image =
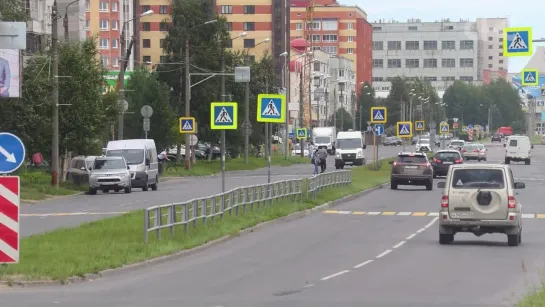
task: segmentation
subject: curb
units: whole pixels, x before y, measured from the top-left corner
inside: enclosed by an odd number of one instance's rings
[[[140,262],[123,266],[118,268],[109,269],[96,273],[87,274],[82,277],[77,276],[71,277],[64,281],[45,280],[41,281],[0,281],[0,286],[17,287],[29,288],[34,287],[71,284],[80,283],[106,277],[116,276],[125,272],[129,272],[174,260],[197,253],[240,236],[248,234],[260,229],[275,224],[273,223],[287,222],[302,218],[306,216],[326,208],[330,208],[365,195],[385,187],[390,182],[386,182],[357,193],[345,196],[345,197],[322,204],[312,208],[292,213],[286,216],[272,220],[263,222],[251,227],[241,230],[235,235],[228,235],[214,240],[199,246],[186,250]]]

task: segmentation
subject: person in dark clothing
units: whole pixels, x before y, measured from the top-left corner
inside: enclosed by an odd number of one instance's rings
[[[328,154],[327,155],[327,150],[323,148],[321,148],[317,150],[317,155],[320,159],[320,163],[321,171],[322,174],[326,169],[326,162]]]

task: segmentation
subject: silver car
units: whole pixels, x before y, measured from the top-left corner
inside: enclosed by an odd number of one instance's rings
[[[112,190],[116,192],[122,190],[126,193],[132,193],[130,169],[123,157],[117,157],[111,156],[109,157],[99,157],[95,159],[93,165],[90,169],[89,190],[89,195],[95,195],[99,189],[106,193]]]

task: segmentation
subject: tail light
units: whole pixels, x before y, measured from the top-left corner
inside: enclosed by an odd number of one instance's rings
[[[441,163],[442,161],[435,158],[433,159],[434,163]]]
[[[473,151],[477,153],[480,151],[477,149],[475,150]]]
[[[516,200],[514,196],[508,196],[508,207],[509,209],[513,209],[516,208]]]
[[[426,167],[431,167],[431,165],[428,161],[427,163],[422,163],[421,166]]]
[[[448,208],[449,204],[449,200],[448,195],[443,195],[441,199],[441,207],[444,208]]]
[[[461,149],[462,152],[466,152],[468,150],[464,149]]]
[[[398,163],[394,161],[393,164],[393,166],[397,166],[398,164]]]
[[[463,160],[459,159],[458,159],[453,162],[456,164],[462,164],[463,162]]]

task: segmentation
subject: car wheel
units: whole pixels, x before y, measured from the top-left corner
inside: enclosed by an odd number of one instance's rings
[[[510,164],[510,160],[506,158],[504,162],[504,164]]]
[[[397,182],[396,182],[392,180],[391,183],[391,189],[393,190],[397,190],[398,186]]]
[[[340,166],[335,166],[337,170],[341,168]]]
[[[88,193],[90,195],[96,195],[97,193],[97,189],[89,188]]]
[[[508,246],[518,246],[520,242],[519,243],[520,230],[519,233],[514,235],[508,235]]]
[[[157,176],[156,179],[155,183],[151,185],[151,187],[153,191],[157,191],[158,189],[158,182],[159,180]]]
[[[132,188],[129,186],[130,187],[125,187],[124,190],[125,193],[128,194],[132,192]]]
[[[109,190],[108,189],[104,189],[103,192],[105,193],[109,193]]]
[[[449,244],[454,241],[454,235],[452,234],[439,234],[439,243],[443,245]]]
[[[148,183],[148,178],[146,178],[146,182],[145,182],[143,187],[142,188],[143,191],[148,191],[149,188]]]
[[[522,230],[520,230],[518,235],[518,239],[519,245],[522,241]]]
[[[426,185],[426,189],[429,191],[433,190],[433,180],[430,180]]]
[[[525,160],[525,165],[530,165],[531,164],[531,160],[530,159],[526,159],[528,160]]]
[[[120,191],[120,189],[114,189],[114,193],[115,191],[116,193]]]

